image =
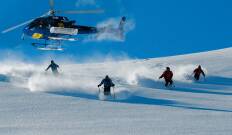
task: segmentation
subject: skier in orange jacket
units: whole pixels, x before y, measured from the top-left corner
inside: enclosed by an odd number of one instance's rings
[[[173,79],[172,81],[173,76],[173,72],[171,71],[169,67],[168,68],[167,66],[166,71],[162,72],[164,73],[159,77],[159,79],[164,78],[165,82],[165,86],[167,87],[172,85],[173,83]]]

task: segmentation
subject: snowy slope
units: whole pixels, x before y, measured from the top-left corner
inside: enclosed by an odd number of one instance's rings
[[[1,62],[0,67],[0,134],[7,135],[75,135],[80,134],[91,135],[95,134],[102,135],[116,135],[120,134],[133,135],[232,135],[232,69],[231,71],[232,48],[228,48],[215,51],[171,57],[160,58],[141,60],[128,60],[119,62],[89,63],[82,64],[59,62],[62,68],[60,76],[55,77],[48,73],[44,73],[45,63],[35,64],[18,61],[7,60]],[[106,74],[110,75],[115,83],[116,100],[110,99],[107,101],[102,101],[98,99],[98,90],[96,86]],[[158,80],[159,75],[162,73],[166,66],[170,66],[174,72],[175,88],[169,89],[164,88],[162,80]],[[188,78],[194,68],[200,64],[203,66],[207,74],[207,78],[199,82],[195,82]]]

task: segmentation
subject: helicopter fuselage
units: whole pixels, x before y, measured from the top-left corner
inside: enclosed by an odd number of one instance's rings
[[[34,39],[41,39],[48,40],[52,38],[62,37],[67,36],[74,36],[78,34],[94,34],[98,32],[97,28],[88,26],[75,25],[76,21],[70,21],[67,17],[59,16],[48,16],[44,17],[41,17],[34,20],[23,29],[23,34],[33,38]]]

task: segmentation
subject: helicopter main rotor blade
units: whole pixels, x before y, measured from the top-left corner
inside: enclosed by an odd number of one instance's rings
[[[1,32],[3,34],[4,34],[11,31],[23,26],[29,23],[35,19],[30,19],[32,20],[29,20],[20,24],[7,29]]]
[[[62,11],[61,10],[55,11],[56,13],[61,14],[59,13],[70,14],[99,14],[104,13],[104,10],[100,9],[96,9],[98,10],[76,10]]]
[[[49,0],[50,10],[54,10],[54,0],[50,0],[50,2]]]
[[[1,32],[3,34],[7,33],[21,27],[28,24],[34,20],[35,19],[32,19],[27,21],[17,25],[9,28]],[[41,16],[39,17],[43,17],[48,15],[50,13],[46,13]]]

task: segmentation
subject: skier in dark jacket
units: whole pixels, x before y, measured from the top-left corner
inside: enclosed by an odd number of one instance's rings
[[[103,85],[104,85],[104,95],[110,95],[111,94],[110,90],[111,92],[111,87],[114,87],[115,85],[109,77],[108,74],[101,82],[98,86],[99,87]]]
[[[167,87],[172,85],[173,83],[172,76],[173,78],[173,73],[168,66],[166,69],[167,70],[163,72],[163,73],[159,78],[159,79],[164,78],[165,82],[165,86]]]
[[[58,71],[59,65],[58,65],[52,60],[51,59],[51,64],[49,65],[45,71],[48,71],[51,67],[51,69],[53,73],[53,74],[57,75],[59,72]]]
[[[200,65],[199,64],[198,68],[196,68],[193,72],[195,80],[197,80],[197,82],[200,78],[201,73],[205,78],[205,74]]]

